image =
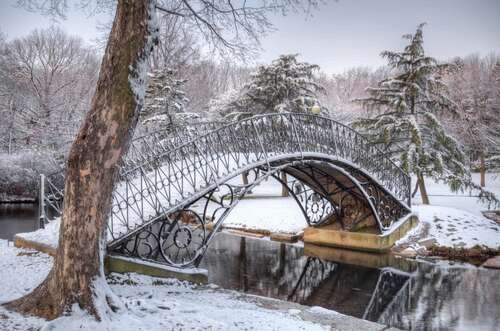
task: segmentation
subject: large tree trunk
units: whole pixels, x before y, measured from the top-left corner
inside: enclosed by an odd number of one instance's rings
[[[481,187],[485,187],[485,176],[486,172],[485,161],[484,153],[481,152],[480,157],[480,185]]]
[[[154,19],[154,6],[151,1],[135,0],[118,0],[116,15],[101,67],[97,87],[92,102],[91,110],[87,115],[70,152],[67,167],[65,187],[64,207],[60,231],[59,246],[53,267],[47,278],[31,293],[6,305],[18,311],[53,319],[69,309],[75,303],[98,318],[105,312],[97,310],[94,300],[105,300],[112,307],[111,293],[104,285],[103,260],[105,251],[107,224],[114,184],[120,160],[128,148],[132,133],[136,125],[143,98],[140,92],[146,67],[144,63],[153,45],[153,37],[157,28]]]
[[[417,179],[422,200],[423,205],[424,204],[430,204],[429,197],[427,193],[425,183],[424,178],[420,173],[418,176],[417,174]]]

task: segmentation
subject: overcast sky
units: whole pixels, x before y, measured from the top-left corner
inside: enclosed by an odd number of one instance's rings
[[[278,30],[262,40],[263,52],[258,62],[269,62],[280,54],[289,53],[300,53],[304,61],[319,64],[325,72],[340,72],[352,66],[376,66],[385,64],[378,54],[385,49],[400,49],[403,45],[401,34],[413,32],[419,23],[427,22],[424,36],[427,53],[440,59],[444,59],[474,53],[486,54],[493,51],[500,53],[500,0],[421,0],[417,1],[395,0],[327,0],[325,5],[311,17],[307,18],[302,13],[285,16],[272,16],[272,20]],[[50,26],[51,21],[44,17],[12,6],[16,0],[0,0],[0,30],[10,38],[24,35],[34,28]],[[60,23],[62,27],[72,34],[78,35],[91,42],[97,35],[96,21],[106,21],[103,17],[87,17],[85,13],[70,12],[67,20]]]

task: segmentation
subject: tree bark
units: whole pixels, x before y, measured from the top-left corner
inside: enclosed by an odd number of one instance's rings
[[[481,153],[480,156],[480,185],[481,187],[485,187],[485,176],[486,172],[485,161],[484,153]]]
[[[91,108],[71,148],[67,165],[65,188],[64,207],[60,231],[59,244],[53,267],[46,279],[30,294],[7,304],[9,308],[25,313],[37,315],[48,319],[52,319],[71,309],[72,305],[76,303],[98,319],[105,312],[97,311],[94,300],[106,300],[109,308],[113,309],[106,290],[102,290],[104,282],[103,259],[105,254],[107,225],[115,179],[117,175],[120,160],[128,148],[132,133],[136,125],[143,98],[131,81],[140,85],[145,66],[141,66],[147,58],[153,45],[153,37],[157,28],[151,18],[155,15],[153,1],[133,0],[119,0],[114,21],[102,63],[96,90],[92,102]]]
[[[427,193],[424,179],[423,175],[419,174],[418,173],[417,178],[419,188],[421,195],[423,205],[424,204],[430,204],[429,198]]]
[[[289,195],[289,191],[287,186],[282,184],[282,197],[288,197]],[[287,183],[287,175],[286,173],[282,171],[281,174],[281,180],[285,183]]]
[[[419,179],[417,178],[415,186],[413,191],[411,197],[414,198],[419,188]]]

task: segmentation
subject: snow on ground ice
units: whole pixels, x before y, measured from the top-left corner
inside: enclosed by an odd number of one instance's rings
[[[459,192],[453,193],[448,186],[442,183],[438,183],[427,177],[425,181],[431,205],[450,207],[466,211],[476,215],[481,216],[481,211],[487,210],[491,208],[495,210],[494,206],[489,206],[485,203],[481,203],[475,196],[479,193],[474,191]],[[486,173],[486,185],[485,189],[494,193],[500,199],[500,173]],[[412,204],[416,205],[421,203],[421,197],[419,191],[416,196],[412,200]],[[479,173],[472,173],[472,178],[475,183],[479,183]],[[416,179],[412,178],[412,185],[415,185]]]
[[[412,208],[417,214],[420,222],[419,226],[408,234],[405,238],[421,230],[427,223],[429,227],[428,236],[436,239],[436,245],[441,246],[463,248],[470,248],[476,245],[486,246],[492,248],[500,248],[500,225],[493,221],[482,216],[478,216],[471,213],[453,208],[428,205],[417,205]]]
[[[329,330],[329,327],[303,320],[296,314],[287,310],[267,309],[243,298],[239,293],[232,291],[222,291],[213,286],[198,287],[189,283],[170,279],[162,279],[133,274],[113,274],[108,278],[112,289],[128,309],[106,317],[100,324],[84,312],[75,307],[71,315],[60,318],[50,322],[34,317],[25,317],[9,311],[0,306],[0,330],[18,330],[39,329],[43,331],[72,330],[236,330]],[[44,254],[16,248],[7,242],[0,240],[0,304],[22,296],[34,289],[47,275],[52,265],[52,258]]]
[[[58,244],[60,224],[60,218],[56,218],[45,225],[45,228],[30,232],[17,234],[21,237],[28,240],[46,245],[50,247],[57,248]]]
[[[293,198],[282,198],[277,197],[273,198],[249,199],[242,200],[228,216],[223,226],[257,230],[263,230],[273,232],[298,233],[302,231],[307,225],[305,218],[297,204]]]

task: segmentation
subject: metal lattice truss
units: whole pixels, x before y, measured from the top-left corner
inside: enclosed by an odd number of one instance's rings
[[[164,135],[159,132],[135,140],[125,160],[114,192],[108,232],[108,248],[120,253],[180,267],[198,265],[211,240],[230,212],[242,198],[263,181],[273,177],[287,187],[290,194],[297,202],[308,224],[312,226],[338,222],[345,230],[356,230],[365,226],[374,226],[381,232],[389,230],[392,224],[410,211],[410,177],[357,132],[331,119],[307,114],[284,113],[262,115],[226,124],[206,124],[200,128],[187,128],[182,134]]]

